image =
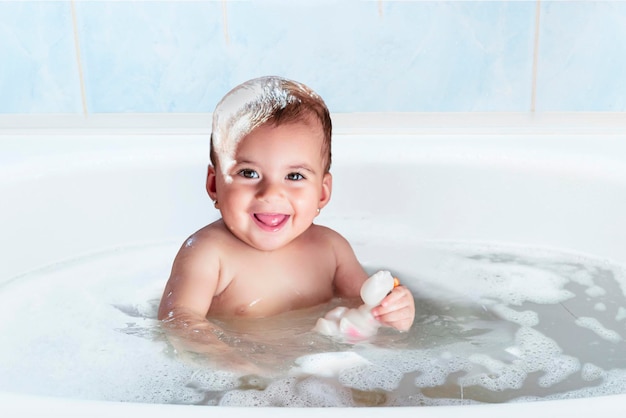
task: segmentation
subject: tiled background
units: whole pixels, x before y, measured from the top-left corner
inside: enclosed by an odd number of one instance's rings
[[[217,101],[234,85],[258,75],[277,74],[307,83],[324,97],[332,112],[429,112],[626,111],[626,1],[369,1],[347,0],[162,1],[0,1],[0,114],[157,112],[211,112]]]

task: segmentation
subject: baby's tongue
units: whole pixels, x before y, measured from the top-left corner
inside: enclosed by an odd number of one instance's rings
[[[280,214],[255,214],[255,217],[262,223],[269,226],[275,226],[279,224],[285,220],[287,216],[288,215]]]

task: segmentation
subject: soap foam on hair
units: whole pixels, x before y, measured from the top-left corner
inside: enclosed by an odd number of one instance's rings
[[[314,92],[301,83],[274,76],[267,76],[250,80],[232,89],[217,105],[213,114],[212,129],[212,146],[221,168],[222,173],[228,183],[233,179],[228,173],[236,163],[235,156],[238,144],[243,138],[253,130],[269,120],[278,110],[284,109],[290,104],[300,101],[300,99],[291,93],[285,83],[313,97],[318,97]]]

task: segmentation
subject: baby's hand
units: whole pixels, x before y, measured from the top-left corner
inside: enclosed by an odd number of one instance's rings
[[[414,320],[415,312],[414,299],[409,289],[401,285],[394,288],[391,293],[386,296],[382,301],[379,306],[375,307],[372,311],[373,316],[380,322],[385,325],[395,328],[401,331],[405,331],[409,330]]]

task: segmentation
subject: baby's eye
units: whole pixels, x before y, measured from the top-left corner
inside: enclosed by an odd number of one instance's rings
[[[251,179],[255,179],[259,178],[259,177],[258,173],[254,170],[248,169],[243,169],[239,171],[238,174],[239,175],[245,178]]]
[[[295,173],[291,173],[287,174],[286,179],[294,181],[297,181],[305,179],[305,177],[301,174],[297,172],[293,172]]]

